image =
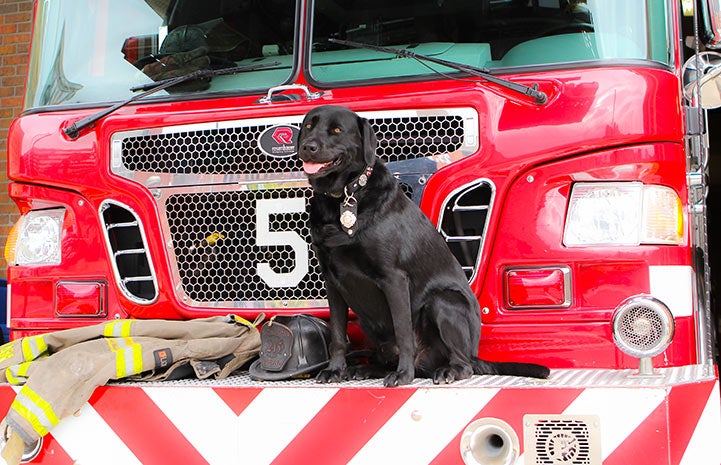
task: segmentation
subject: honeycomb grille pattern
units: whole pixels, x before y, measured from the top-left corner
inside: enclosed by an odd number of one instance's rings
[[[274,307],[280,305],[324,305],[325,293],[318,262],[310,246],[307,206],[312,190],[296,179],[303,168],[296,157],[276,158],[263,153],[257,140],[276,124],[300,124],[301,116],[163,128],[159,130],[140,130],[116,134],[111,144],[114,173],[144,183],[156,198],[164,215],[162,226],[173,252],[172,274],[177,294],[185,303],[201,307]],[[469,109],[450,109],[362,113],[371,124],[378,138],[377,156],[392,164],[407,195],[418,203],[426,179],[442,165],[472,153],[477,142],[477,114]],[[284,199],[295,205],[290,214]],[[259,233],[259,221],[265,233]]]
[[[297,157],[277,158],[265,156],[258,147],[257,138],[271,125],[250,126],[193,130],[170,133],[143,135],[128,137],[122,140],[122,163],[128,171],[139,172],[187,174],[259,174],[300,171],[301,165]],[[377,154],[387,162],[400,161],[453,152],[461,148],[464,138],[463,117],[456,115],[431,115],[370,119],[378,138]]]
[[[280,199],[303,198],[306,206],[306,211],[295,213],[269,214],[269,228],[271,232],[294,233],[304,239],[305,245],[310,242],[307,207],[312,190],[308,187],[266,190],[176,194],[168,197],[165,206],[177,262],[177,267],[186,297],[197,303],[251,301],[316,300],[325,299],[324,288],[318,265],[312,250],[308,251],[308,271],[298,285],[283,287],[271,287],[258,273],[258,265],[266,262],[274,273],[283,274],[291,273],[299,264],[297,255],[290,245],[259,246],[256,235],[258,216],[256,208],[260,199]]]

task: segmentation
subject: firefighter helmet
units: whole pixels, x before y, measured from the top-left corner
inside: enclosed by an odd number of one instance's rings
[[[330,330],[325,321],[309,315],[300,314],[289,316],[276,316],[266,323],[261,330],[261,347],[259,358],[251,364],[249,371],[252,379],[270,381],[310,377],[326,366],[329,360],[328,346],[330,339]]]

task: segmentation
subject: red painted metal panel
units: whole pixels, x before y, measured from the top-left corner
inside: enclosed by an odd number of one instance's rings
[[[126,445],[133,451],[140,462],[146,465],[165,465],[171,463],[194,465],[203,465],[208,463],[145,393],[141,388],[129,387],[118,388],[99,387],[88,401]]]
[[[155,393],[150,397],[144,387],[119,385],[99,388],[89,401],[90,405],[121,442],[86,444],[113,464],[117,447],[127,447],[142,464],[186,463],[191,464],[214,463],[202,451],[214,450],[215,457],[230,464],[242,458],[245,463],[293,463],[310,458],[316,464],[364,463],[378,451],[366,456],[367,449],[398,437],[396,456],[405,455],[411,445],[422,450],[420,463],[461,465],[460,440],[465,426],[478,419],[497,418],[507,423],[519,438],[521,462],[528,451],[524,450],[528,425],[523,421],[527,414],[574,418],[578,415],[591,415],[599,418],[602,443],[591,446],[602,449],[604,465],[618,465],[638,462],[674,465],[681,463],[685,455],[713,459],[716,455],[705,452],[707,445],[691,444],[694,436],[720,433],[700,430],[699,419],[706,414],[712,422],[719,416],[717,381],[708,379],[664,386],[644,385],[643,380],[630,378],[616,388],[602,385],[603,372],[589,372],[586,376],[599,380],[576,387],[564,385],[563,376],[584,376],[583,372],[559,375],[549,384],[536,381],[523,387],[477,386],[459,385],[443,387],[417,385],[397,388],[339,384],[330,390],[309,384],[247,384],[220,387],[172,385],[169,389],[150,388]],[[300,415],[306,418],[301,429],[224,431],[227,440],[221,441],[211,434],[185,436],[183,432],[206,424],[210,432],[219,418],[176,414],[185,411],[202,411],[213,398],[207,395],[211,389],[225,402],[228,415],[223,421],[226,425],[243,424],[245,416],[267,411],[264,425],[279,425]],[[75,461],[51,435],[44,438],[43,452],[33,463],[61,465]],[[301,404],[286,404],[283,410],[274,409],[278,394],[289,393],[288,388],[303,391],[302,398],[327,397],[314,407]],[[269,455],[262,453],[257,456],[245,438],[259,434],[286,445]],[[94,436],[83,428],[94,425],[70,417],[61,421],[73,426],[63,432],[62,440],[76,442],[70,446],[78,448],[77,438]],[[7,385],[0,387],[0,406],[9,406],[16,392]],[[197,406],[174,405],[171,399],[192,397],[197,392]],[[633,425],[620,438],[614,428],[627,424]],[[423,439],[435,441],[443,437],[438,449],[423,443]],[[174,413],[160,410],[159,402],[172,407]],[[272,396],[259,395],[266,390],[280,390]],[[450,422],[440,421],[446,413],[456,419]],[[467,412],[456,410],[463,404]],[[235,455],[245,450],[243,458]]]

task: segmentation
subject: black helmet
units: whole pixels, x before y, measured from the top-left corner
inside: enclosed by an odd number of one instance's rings
[[[207,36],[202,28],[196,25],[183,25],[174,29],[167,35],[159,49],[159,56],[163,56],[177,53],[190,51],[200,47],[208,48]]]
[[[330,330],[324,320],[308,315],[300,314],[289,316],[275,316],[261,328],[261,348],[258,360],[253,362],[249,370],[252,379],[269,381],[282,380],[301,377],[309,377],[327,365],[329,360],[328,346],[330,339]]]

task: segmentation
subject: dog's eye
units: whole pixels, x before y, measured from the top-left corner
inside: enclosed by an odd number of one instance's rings
[[[338,127],[335,127],[333,130],[334,133],[337,134],[341,133],[342,131],[342,129]]]
[[[311,129],[312,125],[309,123],[308,122],[305,126],[306,129]]]

